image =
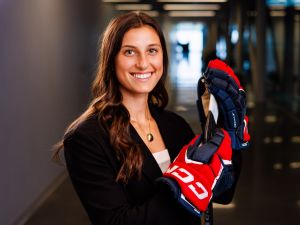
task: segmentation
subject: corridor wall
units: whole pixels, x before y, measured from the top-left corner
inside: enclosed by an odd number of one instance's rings
[[[84,12],[80,4],[85,1],[55,0],[29,0],[25,1],[17,0],[0,0],[0,105],[1,109],[0,124],[0,147],[1,151],[0,160],[0,225],[23,224],[35,209],[59,184],[64,176],[64,168],[51,162],[51,148],[62,136],[65,128],[85,107],[90,94],[89,90],[90,82],[94,68],[98,35],[93,30],[98,22],[95,18],[91,18],[92,12]],[[86,22],[95,20],[93,24]]]

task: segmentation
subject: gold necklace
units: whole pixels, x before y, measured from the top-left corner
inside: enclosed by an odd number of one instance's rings
[[[141,130],[146,134],[146,140],[147,138],[148,142],[152,142],[154,139],[154,137],[152,133],[151,132],[150,120],[150,116],[148,114],[148,128],[149,132],[148,133],[144,131],[144,130],[136,120],[133,120],[131,119],[132,122],[136,123]]]
[[[152,133],[151,134],[150,120],[150,116],[148,116],[148,123],[149,129],[149,133],[147,133],[147,139],[150,143],[151,142],[154,140],[154,137]]]

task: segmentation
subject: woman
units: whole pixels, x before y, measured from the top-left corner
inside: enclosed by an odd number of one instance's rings
[[[60,150],[64,149],[67,168],[74,187],[92,223],[96,225],[121,224],[138,225],[145,224],[154,225],[199,224],[199,219],[190,215],[183,209],[170,197],[156,187],[155,181],[167,168],[170,163],[176,156],[183,145],[188,143],[194,136],[190,127],[182,118],[171,112],[164,110],[168,102],[168,96],[164,84],[166,79],[168,67],[168,59],[166,45],[163,34],[157,22],[144,13],[131,12],[115,18],[108,26],[103,35],[99,57],[99,65],[93,85],[93,99],[87,110],[69,126],[63,140],[58,147],[55,156],[57,158]]]

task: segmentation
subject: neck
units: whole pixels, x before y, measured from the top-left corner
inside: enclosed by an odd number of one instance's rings
[[[131,120],[140,122],[141,123],[147,123],[150,117],[150,113],[148,103],[148,94],[147,96],[136,98],[124,98],[123,96],[123,103],[129,112]]]
[[[146,95],[141,95],[137,97],[131,98],[125,98],[123,94],[123,103],[129,112],[130,116],[130,119],[132,123],[135,127],[136,129],[140,129],[141,134],[142,132],[144,136],[143,137],[145,141],[145,138],[148,142],[152,142],[154,140],[154,136],[151,132],[151,116],[148,104],[148,94]]]

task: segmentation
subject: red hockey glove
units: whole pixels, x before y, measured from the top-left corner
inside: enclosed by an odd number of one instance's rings
[[[214,192],[214,187],[217,186],[222,176],[224,165],[230,165],[232,152],[230,138],[226,131],[218,129],[216,133],[207,143],[203,144],[200,135],[193,139],[189,145],[184,146],[175,160],[169,167],[169,168],[159,180],[169,186],[173,192],[175,198],[187,209],[194,214],[199,215],[206,210]]]
[[[215,60],[209,61],[208,67],[204,75],[205,81],[210,93],[214,95],[218,103],[220,114],[220,121],[223,128],[229,132],[232,142],[232,149],[237,150],[245,149],[249,144],[250,136],[248,133],[248,119],[246,115],[246,96],[245,92],[240,83],[237,77],[234,73],[232,69],[220,60]]]

